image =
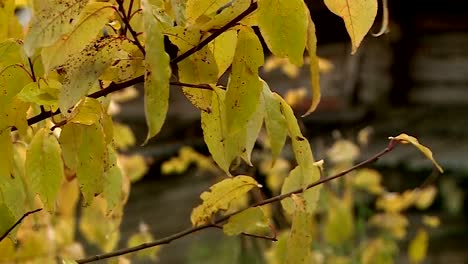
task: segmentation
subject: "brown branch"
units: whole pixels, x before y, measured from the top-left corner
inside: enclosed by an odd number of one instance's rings
[[[4,240],[13,229],[21,223],[24,219],[25,218],[31,214],[38,212],[42,210],[42,208],[38,208],[40,209],[37,209],[30,211],[27,212],[11,226],[0,238],[0,242]]]
[[[137,37],[138,35],[132,27],[130,23],[130,20],[124,8],[124,4],[123,0],[117,0],[119,13],[121,18],[125,25],[124,29],[124,33],[125,35],[127,30],[128,30],[132,36],[134,40],[135,41],[131,41],[140,49],[144,56],[146,53],[145,49],[140,42]],[[131,10],[132,6],[130,6],[130,8],[129,13]],[[133,1],[131,3],[133,6]]]
[[[178,82],[170,82],[170,85],[185,87],[195,88],[209,90],[213,90],[213,89],[210,85],[206,84],[193,84]]]
[[[276,237],[276,234],[272,237],[260,235],[253,234],[242,232],[241,235],[249,237],[257,238],[267,240],[274,241],[274,242],[278,241]],[[221,225],[213,224],[215,225],[211,226],[219,229],[223,229],[223,226]]]
[[[148,248],[164,244],[168,244],[174,240],[181,238],[207,228],[219,228],[219,224],[223,223],[231,217],[240,213],[250,208],[272,203],[280,201],[294,194],[301,193],[308,189],[312,188],[343,176],[352,171],[376,161],[381,157],[393,150],[397,142],[391,139],[389,143],[385,149],[366,160],[346,170],[332,176],[320,180],[309,185],[305,188],[301,188],[287,193],[270,198],[254,204],[248,207],[234,212],[216,220],[211,223],[207,223],[202,225],[190,228],[162,239],[157,240],[139,245],[134,247],[126,248],[111,252],[85,258],[75,261],[78,263],[86,263],[118,256],[134,252]],[[248,236],[256,236],[254,235],[248,234]],[[260,237],[264,239],[266,237]]]

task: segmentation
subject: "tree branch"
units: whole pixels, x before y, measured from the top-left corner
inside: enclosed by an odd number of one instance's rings
[[[138,34],[135,32],[130,23],[130,20],[126,12],[125,12],[123,0],[117,0],[119,12],[121,13],[121,17],[125,25],[124,32],[124,34],[126,34],[126,30],[128,30],[132,36],[134,40],[133,42],[140,50],[143,54],[144,56],[146,53],[145,49],[142,45],[138,39]],[[131,2],[129,13],[131,12],[131,9],[133,4],[133,0]]]
[[[42,208],[38,208],[40,209],[37,209],[30,211],[27,212],[11,226],[0,238],[0,242],[4,240],[12,230],[22,222],[22,220],[31,214],[38,212],[42,210]]]
[[[359,168],[367,165],[376,161],[381,157],[393,150],[396,145],[397,141],[391,140],[385,149],[366,160],[346,170],[329,177],[320,180],[309,185],[305,188],[301,188],[282,195],[278,195],[269,199],[264,200],[245,208],[224,216],[210,223],[205,224],[187,229],[167,237],[152,242],[144,243],[134,247],[126,248],[111,252],[99,255],[97,255],[81,259],[76,261],[78,263],[87,263],[95,261],[114,257],[134,252],[148,248],[164,244],[168,244],[174,240],[181,238],[207,228],[218,227],[218,225],[226,221],[231,217],[240,213],[252,207],[255,207],[280,201],[294,194],[301,193],[308,189],[312,188],[343,176]],[[244,235],[253,236],[258,237],[250,234],[242,234]],[[266,239],[264,236],[260,238]]]

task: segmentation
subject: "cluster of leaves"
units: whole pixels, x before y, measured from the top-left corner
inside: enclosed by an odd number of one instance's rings
[[[29,27],[24,31],[14,14],[15,4],[13,0],[0,2],[0,141],[0,233],[7,233],[13,239],[0,241],[1,259],[52,264],[58,258],[78,259],[84,256],[82,248],[75,240],[76,206],[80,197],[83,205],[79,226],[84,236],[104,251],[113,251],[119,240],[119,227],[132,180],[139,178],[144,171],[141,157],[124,157],[117,151],[135,142],[126,127],[113,121],[109,109],[114,100],[111,93],[144,81],[144,107],[148,129],[147,142],[161,130],[168,110],[170,84],[182,87],[184,94],[201,111],[201,124],[206,144],[215,162],[229,178],[211,187],[211,191],[201,195],[203,203],[194,209],[191,219],[194,227],[177,235],[154,242],[146,227],[129,240],[130,249],[77,261],[82,263],[118,255],[169,242],[186,234],[208,227],[222,227],[227,234],[253,235],[250,223],[260,222],[254,226],[269,226],[260,205],[237,211],[230,209],[231,204],[250,190],[259,186],[252,176],[231,174],[231,163],[239,158],[251,165],[251,152],[264,122],[275,162],[289,135],[297,164],[289,173],[281,187],[283,195],[262,204],[280,201],[285,211],[292,216],[292,226],[284,259],[289,263],[304,263],[309,258],[313,217],[319,198],[320,188],[310,188],[320,183],[320,164],[315,161],[308,141],[302,134],[292,109],[281,96],[271,91],[257,73],[264,62],[264,51],[254,28],[258,28],[270,51],[298,66],[304,63],[304,51],[308,50],[313,100],[308,114],[317,107],[320,95],[315,26],[303,0],[238,0],[234,1],[194,0],[181,1],[149,0],[108,1],[74,0],[32,1],[30,8],[33,14]],[[376,0],[337,1],[325,0],[327,7],[343,19],[350,36],[353,54],[372,25],[377,11]],[[19,227],[10,232],[16,221],[35,208],[46,209],[24,220]],[[178,48],[178,55],[172,59],[165,50],[165,38]],[[232,212],[215,221],[213,217],[223,212]],[[390,142],[406,142],[409,138],[395,138]],[[228,75],[227,85],[221,82],[222,75]]]

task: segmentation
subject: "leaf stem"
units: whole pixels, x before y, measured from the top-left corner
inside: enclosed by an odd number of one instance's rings
[[[13,229],[21,223],[24,219],[25,218],[31,214],[38,212],[42,210],[42,208],[40,208],[30,211],[27,212],[12,225],[0,238],[0,242],[4,240]]]
[[[202,225],[186,229],[182,231],[164,238],[150,242],[141,244],[137,246],[118,250],[111,252],[76,260],[77,263],[87,263],[95,261],[114,257],[138,251],[148,248],[164,244],[168,244],[173,241],[207,228],[220,228],[219,224],[223,223],[231,217],[240,213],[252,207],[255,207],[280,201],[294,194],[302,193],[306,190],[317,186],[338,178],[343,176],[355,170],[378,160],[379,158],[392,151],[398,142],[394,140],[390,140],[388,146],[383,150],[366,160],[353,166],[346,170],[329,177],[320,180],[307,186],[306,188],[302,188],[258,202],[248,207],[224,216],[216,220],[211,223],[207,223]],[[265,237],[249,234],[243,234],[243,235],[265,239],[268,239]],[[277,239],[275,238],[267,238],[270,240]]]

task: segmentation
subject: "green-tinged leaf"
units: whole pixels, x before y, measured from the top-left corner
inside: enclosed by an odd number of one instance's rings
[[[13,167],[13,146],[12,139],[10,131],[10,129],[1,129],[0,132],[0,146],[2,146],[2,151],[0,151],[0,178],[3,178],[10,177],[12,173]]]
[[[0,129],[6,128],[4,126],[11,127],[16,127],[19,132],[22,136],[26,135],[28,127],[27,116],[27,112],[30,106],[30,103],[25,102],[21,100],[16,95],[11,101],[11,102],[4,106],[5,108],[3,114],[0,110],[0,119],[4,119],[0,123]],[[2,122],[6,122],[6,124],[1,124]]]
[[[219,9],[228,3],[229,3],[229,0],[188,0],[186,4],[186,17],[189,23],[195,23],[196,20],[201,16],[205,14],[208,15],[212,13],[216,13]]]
[[[328,212],[327,217],[325,223],[324,231],[324,235],[325,239],[329,244],[337,246],[352,238],[354,231],[354,221],[353,214],[351,210],[350,206],[334,197],[331,197],[327,211]]]
[[[139,228],[139,232],[134,234],[129,238],[127,243],[128,247],[133,247],[138,246],[142,244],[154,241],[154,238],[146,224],[142,223]],[[153,261],[157,261],[158,259],[157,255],[161,247],[157,246],[153,247],[142,250],[137,251],[135,254],[138,258],[145,259]]]
[[[428,247],[428,243],[429,237],[427,231],[423,229],[420,229],[409,245],[408,252],[408,256],[411,263],[420,263],[426,258]]]
[[[21,41],[13,39],[8,39],[2,42],[0,40],[0,58],[3,58],[0,62],[0,70],[1,70],[10,65],[12,65],[16,63],[23,64],[27,63],[26,55],[24,51],[22,46]]]
[[[70,115],[72,119],[69,119],[69,122],[86,125],[90,125],[98,123],[100,119],[103,109],[101,103],[96,99],[85,97],[76,107]]]
[[[278,157],[282,150],[286,140],[287,132],[288,132],[287,127],[286,120],[281,111],[281,102],[270,90],[266,82],[262,81],[263,85],[263,90],[262,95],[265,102],[265,125],[272,153],[272,166],[274,165]]]
[[[217,67],[218,74],[217,75],[218,78],[222,76],[230,66],[233,60],[235,52],[237,41],[237,32],[234,30],[228,30],[217,37],[214,41],[209,44],[210,49],[214,56]]]
[[[259,99],[259,104],[251,117],[248,122],[246,127],[245,138],[245,146],[241,150],[241,157],[248,165],[253,166],[251,159],[251,154],[253,150],[256,141],[262,127],[265,114],[265,103],[262,96]]]
[[[104,26],[113,16],[115,11],[111,3],[103,2],[91,2],[86,5],[75,23],[73,23],[73,28],[52,45],[42,49],[41,53],[44,66],[47,72],[56,67],[65,63],[70,56],[79,52],[90,42],[95,39]],[[73,17],[74,21],[77,18]]]
[[[78,153],[81,144],[84,126],[78,124],[72,123],[68,123],[64,126],[63,126],[60,134],[59,141],[62,149],[62,153],[64,164],[70,169],[74,172],[76,172],[79,166]]]
[[[24,86],[30,82],[32,82],[27,72],[19,65],[15,64],[2,69],[0,67],[0,112],[5,111],[4,107],[14,98],[14,96],[18,94]]]
[[[243,233],[254,234],[259,232],[262,233],[269,229],[269,222],[263,211],[260,207],[252,207],[240,213],[229,218],[228,222],[223,226],[223,230],[225,234],[230,235],[237,235]]]
[[[303,137],[302,133],[299,126],[296,118],[292,109],[278,94],[274,94],[279,102],[280,101],[281,110],[286,120],[286,124],[288,129],[288,133],[291,139],[294,153],[297,163],[302,166],[306,168],[313,167],[314,163],[314,160],[310,145],[307,139]]]
[[[432,151],[424,145],[420,144],[417,138],[408,135],[403,133],[404,134],[401,134],[396,137],[390,137],[389,139],[398,141],[399,142],[405,144],[411,144],[418,148],[429,160],[431,160],[438,170],[442,173],[443,173],[443,169],[436,161],[433,157]]]
[[[144,144],[146,144],[150,138],[154,137],[160,130],[165,120],[168,108],[169,98],[169,80],[171,75],[171,71],[169,59],[169,55],[165,52],[164,43],[164,38],[160,23],[153,15],[152,11],[152,7],[147,1],[143,1],[143,13],[146,38],[145,51],[146,49],[145,65],[146,69],[145,78],[145,111],[146,121],[149,129],[147,137]]]
[[[292,264],[311,263],[311,248],[313,228],[312,221],[312,214],[308,213],[306,208],[307,206],[307,201],[298,196],[294,195],[293,194],[292,198],[294,202],[295,208],[292,221],[291,231],[287,243],[285,263],[288,264]]]
[[[109,161],[106,170],[106,174],[104,178],[105,183],[104,184],[104,189],[102,195],[105,200],[106,200],[107,204],[107,212],[111,211],[115,208],[121,206],[123,201],[122,182],[123,182],[122,177],[122,173],[117,163],[117,159],[115,151],[110,145],[108,148],[109,157]]]
[[[27,152],[26,163],[25,162],[27,179],[28,177],[32,190],[38,194],[48,211],[55,211],[55,204],[59,189],[64,177],[64,170],[60,146],[55,136],[49,132],[46,128],[42,128],[35,134]]]
[[[21,91],[18,95],[20,99],[26,102],[34,103],[40,105],[53,107],[51,108],[55,110],[58,108],[58,98],[62,85],[59,81],[52,79],[44,80],[46,79],[41,79],[36,82],[32,82],[26,85]]]
[[[335,14],[343,19],[348,33],[351,39],[352,45],[352,54],[355,53],[365,35],[367,34],[374,22],[377,12],[377,0],[325,0],[324,2],[328,9]]]
[[[220,12],[216,12],[216,14],[213,14],[211,18],[205,16],[204,19],[199,19],[199,23],[197,23],[202,31],[208,31],[213,29],[217,29],[227,24],[246,10],[247,10],[251,3],[251,0],[235,0],[237,1],[232,1],[227,5],[224,6]],[[191,2],[198,2],[196,0]]]
[[[257,18],[260,31],[265,41],[272,53],[279,57],[288,57],[293,64],[300,66],[303,62],[303,54],[306,44],[308,20],[307,15],[307,8],[302,0],[262,0],[258,2],[258,9]]]
[[[253,178],[248,176],[241,175],[235,177],[226,179],[211,186],[209,192],[203,192],[200,197],[203,201],[202,204],[193,209],[191,216],[191,221],[194,226],[199,226],[209,221],[213,214],[219,211],[223,211],[228,209],[230,203],[246,193],[254,187],[260,187],[258,183]]]
[[[82,125],[82,130],[81,141],[79,144],[77,153],[78,157],[77,171],[76,172],[82,194],[83,194],[85,205],[91,203],[92,199],[103,191],[104,187],[104,176],[106,165],[109,161],[108,153],[104,134],[102,128],[95,124],[90,126]]]
[[[74,27],[77,21],[78,16],[89,0],[71,0],[69,1],[53,0],[45,2],[40,6],[40,10],[34,14],[31,23],[31,27],[25,38],[25,49],[27,54],[31,57],[37,48],[44,47],[51,45],[63,34],[70,32]]]
[[[320,101],[321,95],[319,67],[319,59],[317,55],[317,42],[315,25],[310,16],[310,14],[307,10],[308,16],[307,37],[306,46],[309,56],[309,67],[311,82],[312,100],[311,105],[305,115],[312,113],[317,107]]]
[[[262,46],[258,38],[252,29],[247,27],[241,27],[238,36],[238,40],[232,66],[232,70],[226,94],[225,107],[226,105],[226,116],[227,128],[230,134],[245,128],[250,118],[257,108],[262,87],[262,84],[258,77],[258,69],[264,62]]]
[[[0,261],[5,262],[7,262],[13,259],[15,259],[14,258],[16,254],[15,244],[13,240],[9,239],[2,239],[4,240],[0,241],[0,252],[2,252],[2,254],[0,256]],[[3,227],[3,223],[1,224],[0,225],[0,234],[4,234],[1,232],[5,231],[1,228]],[[0,215],[1,213],[1,209],[0,210]],[[1,208],[1,204],[0,207]]]
[[[82,209],[79,226],[81,232],[87,240],[87,241],[96,246],[104,252],[108,252],[113,250],[116,247],[120,237],[119,227],[122,219],[122,208],[109,214],[106,213],[106,201],[100,197],[95,197],[93,203],[89,206]]]
[[[63,83],[62,89],[59,96],[59,106],[62,112],[65,113],[82,98],[83,98],[105,70],[116,61],[127,58],[128,54],[119,48],[130,40],[124,38],[112,36],[105,36],[90,43],[80,52],[75,54],[68,60],[64,68],[66,74]]]
[[[304,188],[308,185],[313,183],[320,178],[320,169],[316,166],[306,168],[299,165],[293,169],[288,176],[284,181],[281,191],[281,194],[289,193],[289,192],[300,189],[300,188]],[[299,196],[306,201],[307,206],[306,208],[308,213],[313,213],[316,207],[320,194],[321,186],[317,186],[306,190],[301,194],[296,195]],[[285,211],[289,214],[293,214],[295,209],[294,201],[290,198],[286,198],[280,201]]]
[[[11,214],[11,217],[15,219],[15,221],[22,217],[26,210],[26,198],[25,187],[22,176],[16,174],[15,177],[0,177],[0,204],[2,204],[6,207],[0,210],[3,210],[3,213],[8,215]],[[3,224],[0,224],[0,230],[5,230]],[[0,235],[3,235],[2,231],[0,231]]]

